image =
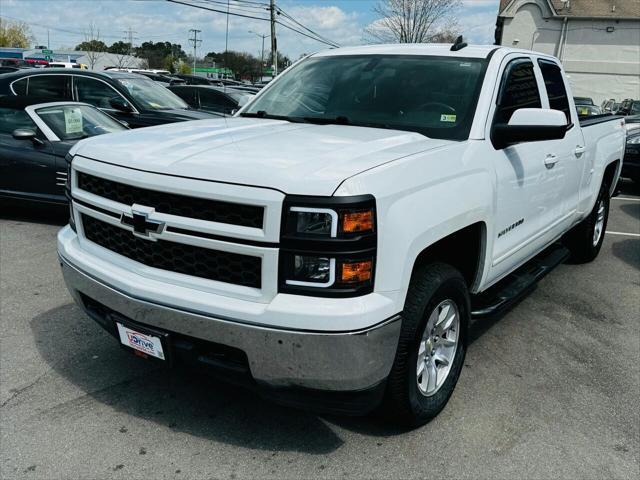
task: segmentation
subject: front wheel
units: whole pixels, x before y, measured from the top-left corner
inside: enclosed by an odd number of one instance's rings
[[[386,413],[396,421],[408,426],[416,427],[426,423],[444,408],[450,397],[458,380],[463,364],[466,351],[466,339],[470,313],[469,295],[465,280],[457,270],[447,264],[435,263],[419,267],[413,276],[402,316],[402,327],[396,356],[388,381],[384,406]]]
[[[603,182],[600,189],[596,202],[590,214],[583,221],[568,232],[565,238],[565,244],[571,252],[571,261],[574,263],[586,263],[594,260],[597,256],[603,243],[608,220],[610,202],[609,187],[606,182]]]

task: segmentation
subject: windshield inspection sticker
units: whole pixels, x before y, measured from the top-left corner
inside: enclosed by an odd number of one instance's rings
[[[443,122],[451,122],[455,123],[457,118],[457,115],[455,114],[441,114],[440,121]]]
[[[79,133],[83,132],[83,122],[81,110],[77,108],[72,108],[70,109],[65,109],[64,113],[65,121],[65,132],[68,134]]]

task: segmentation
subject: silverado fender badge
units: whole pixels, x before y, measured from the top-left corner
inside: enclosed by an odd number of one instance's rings
[[[508,233],[512,230],[516,228],[524,223],[524,218],[523,218],[512,224],[503,230],[498,233],[498,238],[499,238]]]
[[[120,220],[122,224],[133,228],[133,233],[137,236],[149,239],[154,239],[149,236],[150,233],[161,233],[164,228],[165,224],[164,222],[149,219],[148,216],[154,210],[148,211],[135,208],[137,206],[133,205],[131,215],[123,213]]]

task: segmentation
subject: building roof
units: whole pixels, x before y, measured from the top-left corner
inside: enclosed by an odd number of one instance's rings
[[[547,3],[549,7],[553,10],[555,16],[566,17],[594,17],[624,19],[636,19],[640,18],[640,0],[542,0],[543,3]],[[518,0],[500,0],[500,15],[507,13],[504,11]]]

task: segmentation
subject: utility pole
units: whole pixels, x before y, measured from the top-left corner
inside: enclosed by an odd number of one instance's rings
[[[50,40],[49,29],[47,29],[47,49],[50,49]]]
[[[138,38],[133,36],[134,33],[137,33],[137,31],[133,31],[131,27],[129,26],[127,30],[124,31],[125,35],[125,42],[128,43],[128,50],[127,54],[130,56],[132,52],[133,46],[133,42],[134,38]]]
[[[202,41],[203,40],[197,38],[198,33],[202,32],[201,31],[201,30],[194,29],[190,29],[189,32],[193,32],[193,38],[189,38],[189,42],[192,42],[194,51],[193,56],[193,72],[191,73],[195,74],[196,64],[196,57],[197,47]]]
[[[276,77],[278,73],[277,56],[277,45],[275,25],[276,23],[276,11],[275,0],[270,0],[270,12],[271,34],[271,47],[273,63],[273,77]]]
[[[229,14],[230,2],[231,1],[227,0],[227,10],[226,25],[225,44],[224,61],[224,65],[225,71],[228,67],[228,46],[229,24]]]

